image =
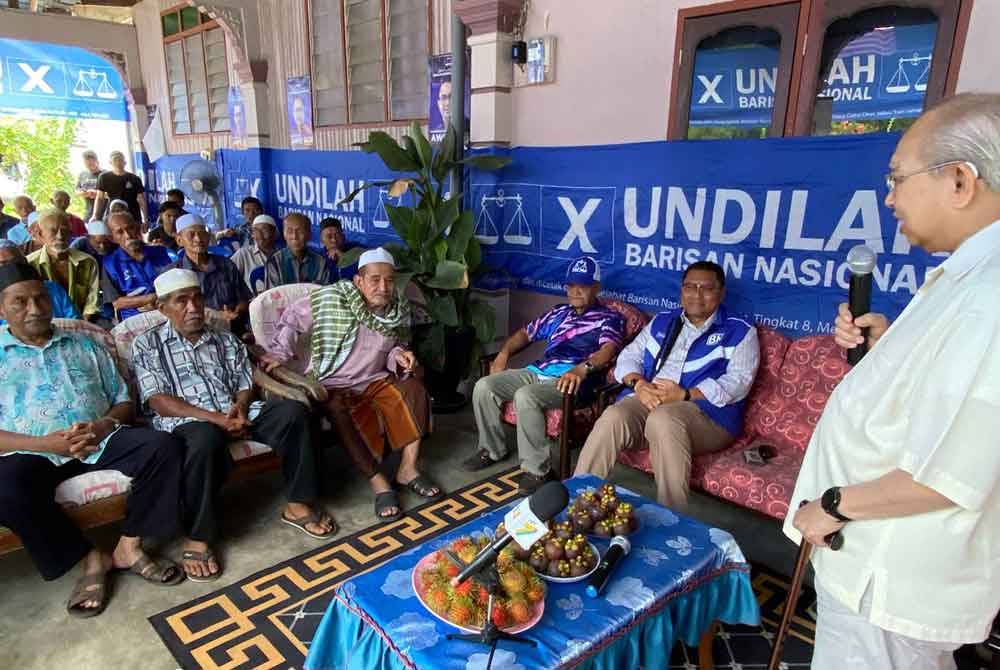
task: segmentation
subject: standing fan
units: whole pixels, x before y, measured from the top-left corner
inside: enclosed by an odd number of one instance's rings
[[[216,230],[226,229],[221,203],[220,190],[222,186],[222,179],[214,162],[207,160],[205,151],[200,159],[193,160],[184,166],[180,174],[180,187],[189,201],[199,208],[209,208],[213,210],[215,221],[214,226]]]

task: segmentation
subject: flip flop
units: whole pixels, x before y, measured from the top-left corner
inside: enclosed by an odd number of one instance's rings
[[[437,485],[423,474],[418,474],[408,482],[401,485],[406,487],[419,496],[424,498],[433,499],[442,495],[442,491],[441,487]],[[436,489],[436,493],[429,492]]]
[[[223,570],[220,562],[211,549],[203,551],[184,550],[182,554],[182,560],[191,561],[195,561],[207,563],[214,560],[219,568],[217,572],[206,577],[193,575],[184,571],[188,579],[194,582],[204,583],[216,581],[221,577]]]
[[[339,528],[334,518],[326,512],[318,513],[314,510],[309,511],[311,512],[299,517],[289,518],[283,512],[281,518],[282,522],[298,529],[307,535],[318,540],[322,540],[330,538],[337,534]],[[317,534],[307,529],[308,524],[320,524],[323,519],[329,519],[331,522],[331,528],[326,534]]]
[[[110,576],[106,573],[84,575],[78,580],[67,602],[67,612],[73,617],[82,619],[95,617],[101,614],[106,608],[110,594],[108,581]],[[79,606],[83,603],[92,600],[98,601],[98,606],[94,608],[84,608]]]
[[[116,568],[115,571],[138,576],[147,581],[158,586],[173,586],[184,580],[186,575],[183,569],[175,563],[167,559],[153,559],[144,554],[127,568]]]
[[[376,494],[374,503],[376,516],[378,520],[383,522],[397,519],[402,513],[402,509],[396,491],[390,490]],[[393,514],[382,514],[383,511],[394,507],[397,511]]]

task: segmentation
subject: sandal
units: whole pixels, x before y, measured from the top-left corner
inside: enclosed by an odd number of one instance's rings
[[[406,483],[401,485],[406,487],[416,494],[424,498],[433,499],[439,497],[442,493],[442,489],[423,474],[419,474]]]
[[[340,530],[334,518],[326,512],[319,513],[312,509],[310,512],[302,516],[293,518],[288,518],[283,512],[281,516],[281,521],[298,529],[307,535],[315,539],[320,540],[331,538]],[[312,524],[318,525],[328,519],[331,523],[331,529],[324,534],[319,534],[308,530],[307,525]]]
[[[139,576],[145,580],[158,586],[174,586],[185,579],[185,572],[175,563],[167,559],[153,559],[144,554],[127,568],[116,568],[116,570]]]
[[[82,619],[96,617],[105,610],[109,596],[108,577],[106,573],[84,575],[78,580],[67,602],[67,612],[73,617]],[[98,601],[98,606],[93,608],[80,607],[85,601]]]
[[[500,459],[494,460],[485,449],[479,449],[477,452],[462,462],[463,469],[470,472],[476,472],[493,466],[507,458],[507,453]]]
[[[219,569],[216,573],[205,576],[199,576],[193,575],[185,570],[184,572],[189,580],[200,583],[217,581],[222,574],[222,567],[214,553],[210,548],[204,551],[185,550],[182,554],[182,560],[187,561],[194,561],[206,563],[206,564],[214,560]]]
[[[390,490],[382,492],[376,494],[374,504],[376,517],[381,521],[387,521],[396,519],[401,515],[402,511],[398,497],[395,491]],[[392,514],[383,513],[390,508],[395,508],[396,512]]]

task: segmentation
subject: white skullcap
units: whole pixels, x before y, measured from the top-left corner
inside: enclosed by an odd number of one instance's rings
[[[205,224],[203,220],[198,214],[188,213],[178,218],[175,223],[175,229],[178,234],[185,229],[194,226],[200,226],[205,227]]]
[[[29,226],[36,222],[40,218],[40,214],[37,210],[28,214],[27,219],[27,225]]]
[[[395,266],[395,262],[391,254],[383,248],[379,247],[374,249],[368,250],[362,253],[358,262],[358,270],[369,264],[376,263],[386,263]]]
[[[251,225],[255,225],[259,223],[264,224],[268,224],[273,227],[277,228],[277,224],[274,218],[266,214],[262,214],[255,217]]]
[[[111,234],[108,227],[103,221],[98,220],[93,220],[85,224],[88,235],[97,236],[107,236]]]
[[[174,268],[163,273],[154,280],[154,286],[156,294],[158,298],[163,298],[171,293],[181,289],[189,288],[200,287],[198,276],[195,272],[186,269]]]
[[[121,199],[115,199],[110,202],[108,209],[110,209],[116,206],[120,206],[127,211],[129,210],[128,203]]]

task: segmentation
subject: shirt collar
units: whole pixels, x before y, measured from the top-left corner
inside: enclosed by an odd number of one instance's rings
[[[193,344],[173,327],[172,323],[168,320],[160,327],[163,341],[167,342],[175,340],[194,349],[196,349],[205,342],[209,335],[209,331],[206,325],[202,335],[197,342]]]
[[[196,272],[202,272],[196,268],[186,254],[181,257],[181,267],[185,269],[189,269]],[[209,253],[206,268],[203,272],[206,274],[210,274],[216,270],[216,266],[214,260],[214,254]]]
[[[68,257],[67,259],[70,264],[75,266],[91,257],[84,252],[71,247],[68,252]],[[39,264],[44,265],[49,265],[52,260],[48,253],[47,248],[43,246],[40,250],[42,252],[38,261]]]
[[[699,326],[697,326],[690,321],[685,312],[682,311],[682,317],[684,324],[700,333],[709,329],[718,319],[722,310],[721,306]]]
[[[945,272],[954,275],[957,279],[962,277],[988,257],[1000,250],[1000,221],[995,221],[968,238],[939,266],[940,272]]]
[[[52,344],[68,337],[67,332],[53,325],[53,334],[43,347],[36,347],[23,342],[12,334],[8,325],[4,324],[0,329],[0,349],[6,349],[14,347],[22,347],[40,349],[48,348]]]

